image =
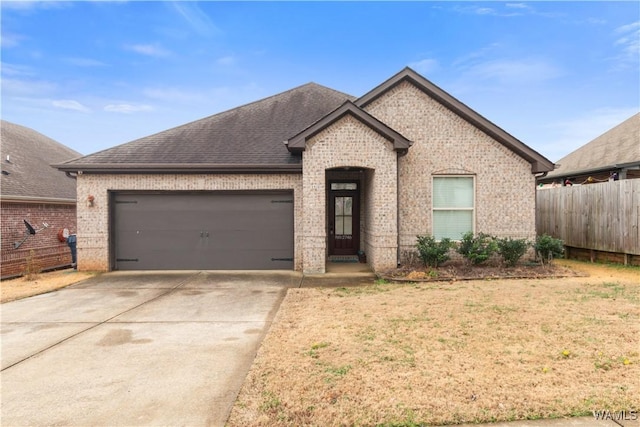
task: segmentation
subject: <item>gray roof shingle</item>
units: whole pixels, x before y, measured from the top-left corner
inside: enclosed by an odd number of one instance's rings
[[[545,178],[551,178],[592,171],[600,169],[605,170],[619,165],[640,162],[640,112],[633,116],[559,160],[556,169],[548,174]]]
[[[67,161],[81,156],[81,154],[38,132],[32,129],[2,120],[0,124],[0,148],[1,187],[0,191],[3,198],[9,198],[16,197],[22,199],[36,198],[74,200],[76,199],[76,181],[72,178],[67,177],[65,173],[51,167],[51,163]]]
[[[141,167],[145,170],[152,170],[156,164],[158,170],[166,170],[172,167],[196,170],[210,166],[215,169],[227,166],[233,169],[240,167],[262,168],[285,167],[300,169],[300,156],[291,155],[284,144],[285,139],[314,123],[346,101],[355,99],[348,95],[314,83],[309,83],[285,92],[239,107],[74,160],[57,166],[63,170],[97,170],[102,167],[111,170]]]

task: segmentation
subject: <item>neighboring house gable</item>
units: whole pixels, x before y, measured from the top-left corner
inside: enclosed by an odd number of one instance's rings
[[[51,162],[61,162],[80,157],[79,153],[31,129],[4,120],[0,123],[1,145],[0,168],[2,172],[1,178],[2,242],[1,250],[2,268],[2,278],[22,274],[26,269],[39,270],[59,267],[70,264],[70,253],[65,243],[58,241],[57,234],[60,229],[66,228],[75,231],[76,217],[76,181],[62,172],[51,167]],[[44,228],[43,223],[49,224],[47,228],[29,237],[18,248],[14,247],[25,238],[26,227],[24,220],[37,229]]]
[[[407,68],[359,99],[311,83],[288,92],[64,164],[56,167],[78,175],[78,197],[95,196],[95,207],[82,207],[78,244],[81,269],[128,269],[151,264],[162,252],[191,248],[188,261],[168,256],[165,268],[222,268],[212,260],[228,259],[222,266],[250,268],[292,268],[310,273],[323,273],[328,258],[365,252],[373,270],[393,268],[415,249],[415,234],[458,235],[462,230],[481,231],[499,236],[535,237],[535,174],[551,171],[554,164],[413,71]],[[186,208],[178,199],[192,193]],[[278,229],[279,240],[266,232]]]

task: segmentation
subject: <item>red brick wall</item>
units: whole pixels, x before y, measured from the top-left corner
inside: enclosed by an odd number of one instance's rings
[[[66,228],[75,234],[76,228],[76,205],[71,205],[40,203],[17,203],[3,201],[0,205],[1,244],[0,249],[0,274],[2,278],[24,274],[29,269],[33,271],[41,271],[70,265],[71,261],[70,251],[65,242],[60,242],[57,236],[60,229]],[[25,218],[35,229],[42,228],[44,222],[48,223],[49,227],[29,237],[18,249],[14,249],[14,242],[20,242],[25,236],[26,228],[23,221]]]

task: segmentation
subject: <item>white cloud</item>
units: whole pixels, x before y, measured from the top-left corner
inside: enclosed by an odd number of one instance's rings
[[[624,25],[619,27],[614,30],[615,33],[623,33],[636,32],[640,30],[640,21],[637,21],[630,24]]]
[[[77,111],[82,112],[90,112],[91,110],[87,107],[83,105],[79,102],[74,100],[53,100],[52,103],[53,106],[58,108]]]
[[[230,66],[235,64],[236,62],[236,58],[232,56],[226,56],[218,59],[216,62],[219,65],[226,66]]]
[[[21,40],[25,39],[25,37],[20,35],[6,32],[2,32],[2,36],[0,39],[0,46],[4,48],[10,48],[18,46],[20,44]]]
[[[186,90],[181,88],[167,87],[157,87],[153,88],[147,88],[143,90],[143,94],[149,98],[165,102],[192,103],[205,101],[206,97],[202,91],[190,90]]]
[[[94,59],[88,58],[70,57],[72,58],[66,58],[65,61],[73,65],[81,67],[102,67],[108,65],[103,62]]]
[[[640,21],[638,21],[625,25],[619,27],[614,30],[614,34],[617,38],[614,43],[615,46],[619,46],[622,50],[622,53],[616,59],[626,63],[637,62],[640,57]]]
[[[508,3],[505,5],[507,8],[524,9],[530,10],[532,9],[531,6],[527,5],[523,3]]]
[[[156,44],[135,44],[133,45],[126,45],[125,49],[144,55],[154,57],[165,57],[170,56],[171,52]]]
[[[413,69],[417,72],[425,75],[431,73],[435,71],[439,68],[439,62],[435,59],[425,59],[415,62],[409,64],[409,67]]]
[[[174,10],[178,12],[187,23],[198,33],[203,36],[211,36],[221,31],[213,24],[213,23],[209,17],[198,7],[197,3],[182,1],[175,1],[170,3]]]
[[[523,9],[515,7],[511,7],[507,3],[507,7],[513,10],[508,10],[504,11],[489,7],[472,5],[468,6],[456,6],[452,9],[459,13],[468,14],[472,14],[486,16],[492,16],[507,17],[520,16],[524,14]]]
[[[13,64],[1,62],[0,67],[2,71],[2,75],[7,76],[33,76],[34,73],[31,67],[23,65]]]
[[[494,59],[476,62],[469,64],[462,64],[462,70],[467,76],[475,80],[494,81],[499,84],[524,84],[544,81],[556,78],[562,75],[562,70],[545,59],[537,58],[520,58],[518,59]]]
[[[44,9],[58,9],[68,7],[70,7],[69,2],[65,1],[44,1],[40,0],[36,1],[26,0],[20,0],[18,1],[4,1],[0,2],[2,9],[22,11],[29,11],[37,8]]]
[[[139,112],[153,111],[153,109],[151,106],[142,104],[135,105],[133,104],[122,103],[120,104],[109,104],[104,107],[104,111],[108,112],[112,112],[128,114]]]
[[[7,78],[3,77],[1,82],[3,98],[7,96],[24,96],[35,95],[40,96],[53,93],[56,89],[57,85],[51,82],[44,81],[23,79]]]

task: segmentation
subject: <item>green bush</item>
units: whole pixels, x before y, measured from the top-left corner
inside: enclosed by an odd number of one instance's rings
[[[512,267],[516,265],[518,261],[525,253],[530,244],[526,239],[521,239],[503,238],[497,240],[497,244],[498,252],[507,266]]]
[[[537,255],[540,259],[542,264],[550,263],[553,259],[562,256],[564,253],[564,243],[561,239],[557,239],[550,236],[546,234],[541,236],[537,236],[534,246]]]
[[[433,236],[423,236],[417,235],[417,246],[418,254],[425,267],[437,267],[449,259],[449,251],[452,246],[451,239],[445,238],[438,242]]]
[[[498,248],[494,237],[480,232],[478,235],[474,235],[471,231],[464,234],[457,251],[465,258],[469,260],[473,265],[478,265],[488,260],[492,254],[496,252]]]

